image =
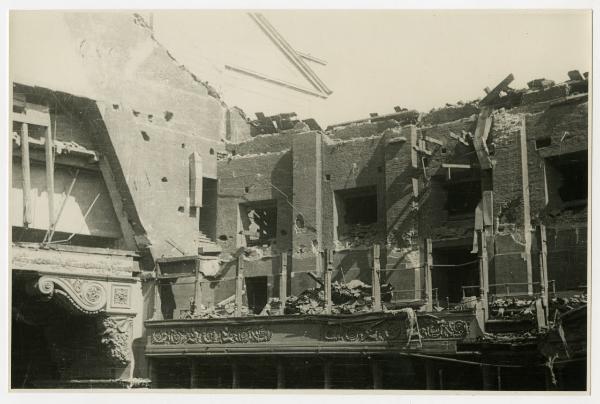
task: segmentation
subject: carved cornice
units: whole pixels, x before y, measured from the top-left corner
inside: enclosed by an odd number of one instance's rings
[[[11,250],[12,266],[13,270],[35,271],[40,273],[56,275],[98,277],[123,281],[132,279],[132,273],[139,269],[137,263],[131,257],[119,255],[101,254],[95,254],[84,252],[48,250],[37,248],[31,248],[13,245]]]

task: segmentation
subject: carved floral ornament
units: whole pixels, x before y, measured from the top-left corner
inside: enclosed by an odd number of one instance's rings
[[[78,310],[86,314],[95,314],[105,309],[107,301],[107,293],[105,288],[100,282],[82,279],[62,278],[46,275],[39,278],[34,286],[35,292],[39,293],[47,299],[50,299],[56,296],[69,303]]]
[[[98,322],[100,337],[100,342],[102,349],[108,358],[110,358],[116,365],[125,366],[130,362],[131,355],[130,346],[132,323],[132,317],[112,316],[99,316]]]
[[[151,344],[155,345],[236,344],[261,343],[270,342],[273,336],[278,331],[273,331],[269,325],[263,326],[250,326],[180,327],[153,330],[151,336]],[[352,343],[371,342],[396,342],[408,340],[410,331],[404,323],[393,320],[368,324],[350,324],[324,325],[319,336],[315,336],[314,340],[321,340],[327,342],[348,342]],[[428,317],[418,319],[422,340],[438,340],[461,339],[465,338],[469,335],[470,329],[469,323],[464,320],[449,320]]]

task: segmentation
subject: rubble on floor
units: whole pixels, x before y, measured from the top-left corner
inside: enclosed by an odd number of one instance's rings
[[[373,311],[372,286],[364,283],[358,280],[353,280],[347,283],[335,282],[332,283],[332,314],[348,314]],[[286,302],[285,314],[323,314],[325,311],[325,297],[323,287],[317,287],[306,290],[297,296],[289,296]],[[381,284],[381,296],[382,302],[390,302],[393,288],[391,284]]]
[[[514,298],[516,297],[507,297],[505,298],[498,298],[494,300],[489,304],[490,318],[501,319],[509,319],[513,320],[518,319],[531,319],[535,317],[536,310],[535,305],[536,299],[532,297]]]
[[[482,342],[501,343],[522,343],[531,342],[535,340],[548,331],[544,330],[539,331],[536,329],[532,329],[530,330],[517,332],[499,333],[490,333],[484,332],[482,336],[477,339]]]
[[[347,231],[342,234],[336,242],[336,250],[359,248],[368,248],[379,241],[378,223],[373,223],[371,224],[356,224],[348,227]]]
[[[551,313],[563,314],[567,312],[578,308],[587,305],[587,294],[576,294],[572,296],[566,297],[555,297],[551,298],[549,304]]]

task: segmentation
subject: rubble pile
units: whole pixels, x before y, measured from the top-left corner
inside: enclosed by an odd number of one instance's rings
[[[379,241],[378,226],[376,222],[371,224],[356,224],[348,227],[346,231],[336,241],[336,249],[338,250],[342,249],[365,248],[370,248],[371,246]]]
[[[490,333],[484,332],[482,336],[478,337],[479,341],[495,343],[517,343],[530,342],[546,332],[548,332],[543,330],[539,331],[535,329],[525,331],[504,333]]]
[[[372,311],[373,305],[372,290],[372,286],[358,280],[353,280],[347,283],[337,282],[332,282],[332,314],[348,314]],[[291,296],[287,299],[285,309],[285,314],[322,314],[325,310],[325,297],[323,287],[317,287],[306,290],[297,296]],[[381,287],[381,295],[382,301],[390,301],[392,296],[392,290],[393,288],[391,284],[383,284]]]
[[[582,306],[587,305],[587,294],[577,294],[572,296],[566,297],[554,297],[551,299],[549,304],[551,313],[556,313],[561,314],[578,308]]]
[[[235,312],[235,302],[230,298],[214,306],[208,307],[201,304],[197,307],[193,299],[190,299],[190,309],[182,311],[180,315],[180,319],[209,319],[220,318],[233,317]],[[250,309],[244,305],[241,308],[241,312],[242,316],[246,316],[250,315]]]
[[[536,298],[513,298],[498,298],[491,302],[489,306],[491,317],[497,319],[509,319],[513,320],[520,319],[530,319],[534,318],[536,312],[535,305]]]

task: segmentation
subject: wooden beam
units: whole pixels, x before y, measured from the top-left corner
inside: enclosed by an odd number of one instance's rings
[[[540,223],[539,228],[539,233],[540,253],[539,257],[541,289],[541,293],[546,316],[548,319],[549,301],[549,288],[547,266],[547,245],[546,226]]]
[[[194,389],[198,388],[199,382],[199,373],[197,363],[197,359],[192,357],[190,360],[190,388]]]
[[[51,122],[49,112],[45,112],[36,110],[35,109],[27,108],[25,113],[20,113],[12,112],[11,115],[12,120],[16,122],[26,123],[38,126],[49,127]]]
[[[487,246],[487,238],[485,229],[477,231],[478,235],[479,245],[479,256],[480,278],[480,298],[483,306],[484,312],[484,321],[488,321],[489,317],[488,297],[489,291],[489,268]]]
[[[499,83],[496,87],[487,93],[487,94],[479,103],[480,106],[483,106],[491,104],[499,98],[500,93],[506,90],[508,86],[514,79],[513,74],[509,74],[506,78]]]
[[[201,270],[200,266],[201,260],[196,260],[195,271],[194,293],[194,302],[196,309],[197,311],[198,309],[200,304],[201,298]]]
[[[278,359],[277,362],[277,389],[281,389],[285,388],[285,368],[282,359]]]
[[[305,59],[316,63],[321,65],[326,66],[327,64],[327,62],[325,60],[321,59],[309,54],[303,52],[297,51],[296,50],[297,55]]]
[[[473,138],[473,145],[475,149],[481,169],[491,169],[493,166],[487,146],[487,138],[492,124],[492,120],[491,116],[492,112],[492,107],[482,107],[478,116],[477,124]]]
[[[239,378],[239,368],[238,363],[237,363],[234,358],[234,362],[231,364],[232,376],[232,388],[239,388],[240,381]]]
[[[328,97],[323,94],[298,86],[294,84],[270,77],[260,73],[242,67],[229,65],[225,65],[225,69],[233,71],[239,73],[262,80],[269,83],[274,84],[293,90],[310,95],[325,99]]]
[[[373,384],[373,389],[382,389],[382,371],[380,362],[374,359],[371,359],[371,365]]]
[[[21,161],[23,181],[23,226],[27,227],[32,224],[31,195],[31,179],[30,168],[29,145],[28,126],[27,122],[22,124],[21,139],[21,152],[22,156]]]
[[[522,185],[523,226],[525,250],[525,261],[527,273],[528,291],[528,295],[533,295],[533,274],[531,258],[531,246],[532,244],[531,229],[530,195],[529,190],[529,177],[528,154],[526,131],[526,118],[523,114],[521,118],[521,124],[519,136],[520,140],[521,179]]]
[[[286,251],[281,254],[281,270],[280,277],[279,294],[281,305],[280,314],[283,315],[285,314],[285,305],[287,298],[287,277],[288,279],[287,261],[288,255]]]
[[[424,364],[425,365],[426,381],[426,389],[429,390],[433,390],[437,389],[438,385],[437,385],[435,368],[434,368],[433,364],[430,360],[426,360]]]
[[[202,159],[199,153],[194,152],[189,155],[189,163],[190,203],[190,207],[202,207],[203,183],[203,170]]]
[[[471,165],[469,164],[458,164],[446,163],[442,163],[442,167],[445,168],[467,169],[471,169]]]
[[[243,301],[244,276],[244,260],[242,255],[239,255],[237,263],[236,283],[235,296],[235,317],[241,317],[242,312],[241,312]]]
[[[325,250],[326,266],[324,273],[324,284],[325,306],[325,314],[331,314],[332,308],[332,300],[331,285],[332,281],[333,261],[333,251],[330,249]],[[321,255],[318,256],[321,258]],[[320,261],[322,262],[322,258]]]
[[[433,264],[432,245],[432,241],[429,237],[425,241],[425,266],[424,264],[426,289],[425,291],[426,297],[426,311],[433,311],[432,278],[432,268]]]
[[[135,234],[131,225],[123,203],[123,199],[119,190],[111,168],[107,158],[102,156],[99,161],[99,167],[116,215],[119,222],[120,228],[123,236],[124,244],[127,249],[137,249],[137,244],[135,240]]]
[[[372,287],[373,307],[373,311],[377,312],[382,311],[381,293],[380,284],[380,248],[379,244],[373,244],[373,255],[372,278]]]
[[[160,280],[156,279],[153,281],[154,297],[153,314],[151,320],[163,320],[161,296],[160,289],[160,284],[161,286]]]
[[[54,166],[53,145],[51,127],[47,125],[46,130],[45,155],[46,155],[46,186],[48,197],[48,207],[49,229],[55,218],[54,211]]]
[[[49,231],[49,235],[47,232],[47,238],[46,242],[50,243],[52,240],[55,233],[56,227],[61,217],[65,207],[71,194],[73,188],[77,180],[79,173],[79,169],[77,169],[74,177],[65,195],[63,202],[62,202],[55,220],[51,224]]]
[[[324,389],[331,389],[332,385],[331,384],[331,369],[332,365],[331,360],[327,359],[324,362],[323,368],[324,384]]]

